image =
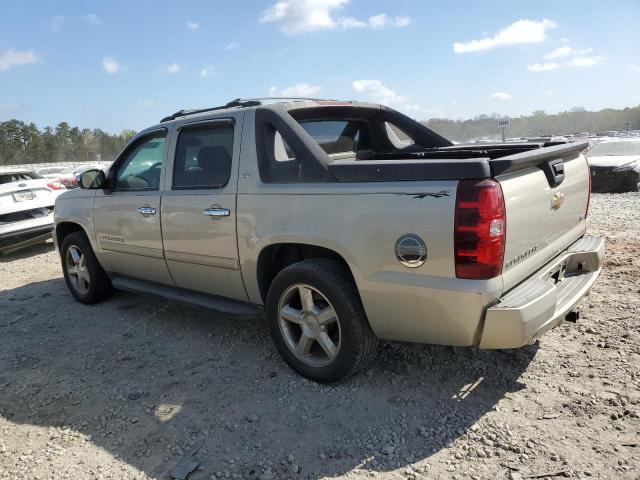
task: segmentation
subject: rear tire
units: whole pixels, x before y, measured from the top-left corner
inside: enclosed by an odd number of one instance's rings
[[[377,348],[378,340],[369,325],[355,284],[348,269],[337,261],[323,258],[303,260],[280,271],[271,284],[267,298],[267,319],[270,333],[277,350],[290,367],[301,375],[316,382],[329,383],[343,380],[364,368],[374,356]]]
[[[61,246],[61,255],[62,267],[66,284],[76,300],[85,304],[92,304],[105,299],[112,294],[112,285],[106,273],[100,265],[94,253],[90,243],[84,232],[74,232],[65,237]]]

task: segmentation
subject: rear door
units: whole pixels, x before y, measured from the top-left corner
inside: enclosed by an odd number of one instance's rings
[[[238,113],[222,119],[185,123],[178,127],[174,136],[172,170],[167,172],[165,189],[162,200],[161,218],[165,257],[170,273],[179,287],[240,300],[248,300],[240,273],[236,229],[236,198],[242,115]]]
[[[94,210],[94,222],[100,260],[104,268],[109,272],[148,280],[170,285],[174,283],[169,274],[163,254],[160,220],[161,180],[165,163],[167,130],[159,129],[143,135],[128,147],[126,151],[116,161],[111,190],[98,190],[95,197]]]

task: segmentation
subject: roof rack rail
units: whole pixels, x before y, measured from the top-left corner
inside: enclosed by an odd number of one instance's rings
[[[294,101],[317,101],[322,100],[317,98],[295,97],[260,97],[245,99],[238,98],[229,102],[225,105],[200,109],[184,110],[180,110],[171,115],[168,116],[161,119],[161,123],[174,120],[178,118],[190,115],[225,109],[230,108],[237,107],[241,108],[261,105],[267,101],[281,101],[285,100]]]

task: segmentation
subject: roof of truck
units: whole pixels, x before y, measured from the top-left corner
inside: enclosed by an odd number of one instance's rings
[[[325,99],[296,97],[292,98],[288,97],[265,97],[261,98],[235,99],[222,106],[210,107],[197,109],[181,110],[163,118],[160,123],[165,123],[185,117],[196,115],[202,115],[206,113],[222,113],[233,110],[254,108],[262,106],[281,105],[288,109],[301,108],[334,106],[345,106],[374,108],[381,109],[381,105],[372,103],[346,100]]]

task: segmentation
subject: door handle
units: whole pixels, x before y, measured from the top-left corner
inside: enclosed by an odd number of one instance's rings
[[[142,215],[148,216],[149,215],[155,215],[156,213],[156,208],[148,206],[143,206],[137,208],[138,213]]]
[[[225,208],[223,208],[216,206],[217,207],[208,208],[203,210],[203,214],[210,217],[214,218],[218,218],[230,216],[230,210]]]

